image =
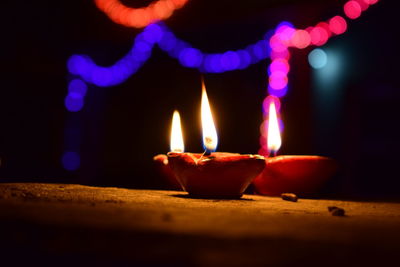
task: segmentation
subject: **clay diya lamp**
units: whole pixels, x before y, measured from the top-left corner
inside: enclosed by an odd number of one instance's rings
[[[256,193],[264,195],[277,196],[283,193],[294,193],[303,196],[311,195],[317,192],[321,187],[335,172],[337,168],[336,162],[331,158],[319,156],[297,155],[285,155],[281,156],[270,157],[266,158],[266,167],[263,172],[254,179],[253,184]],[[281,144],[281,139],[277,116],[274,102],[272,101],[269,107],[269,113],[267,139],[268,151],[272,154],[276,154]]]
[[[240,198],[245,190],[256,176],[261,173],[265,166],[265,160],[263,156],[257,155],[243,155],[231,153],[215,152],[209,155],[190,153],[180,153],[168,152],[169,163],[183,189],[189,193],[192,197],[209,198]]]
[[[245,190],[251,182],[265,167],[265,158],[258,155],[243,155],[232,153],[212,152],[216,150],[218,138],[205,88],[203,82],[203,88],[201,106],[201,117],[203,132],[203,144],[206,150],[204,153],[183,153],[184,149],[182,133],[179,116],[174,114],[171,133],[171,152],[168,153],[168,164],[183,189],[189,193],[192,197],[211,198],[240,198]]]
[[[327,180],[329,180],[335,172],[337,168],[336,162],[331,158],[319,156],[297,155],[285,155],[267,158],[266,159],[266,164],[267,166],[261,174],[254,179],[253,183],[256,193],[264,195],[277,196],[281,195],[283,193],[294,193],[303,196],[308,196],[317,192]]]
[[[182,190],[182,188],[180,184],[177,180],[175,175],[170,166],[169,163],[167,155],[163,154],[160,154],[153,157],[153,161],[158,172],[161,178],[163,179],[164,185],[166,189],[177,190]]]

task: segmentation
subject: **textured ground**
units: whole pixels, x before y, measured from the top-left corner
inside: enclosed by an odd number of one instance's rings
[[[0,248],[1,260],[8,266],[28,262],[32,265],[99,265],[189,265],[203,266],[216,265],[305,265],[321,265],[325,266],[350,265],[376,266],[396,260],[400,254],[400,203],[357,202],[301,199],[297,202],[284,201],[279,198],[246,195],[240,200],[209,200],[188,198],[185,192],[169,191],[135,190],[115,188],[102,188],[77,185],[43,184],[0,184]],[[346,209],[346,217],[333,217],[327,210],[327,206],[336,206]]]

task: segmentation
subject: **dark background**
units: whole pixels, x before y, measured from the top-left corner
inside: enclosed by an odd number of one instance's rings
[[[187,151],[198,152],[202,150],[199,111],[201,91],[200,74],[197,70],[185,68],[156,47],[151,58],[136,74],[120,85],[106,88],[90,87],[82,111],[75,113],[68,112],[63,105],[67,90],[68,74],[65,63],[71,54],[88,54],[98,65],[111,65],[129,51],[134,38],[141,30],[128,28],[115,24],[96,8],[93,1],[75,1],[13,1],[2,6],[2,19],[0,106],[0,143],[1,171],[0,182],[56,182],[146,188],[159,188],[161,184],[152,162],[152,156],[169,151],[169,128],[173,110],[178,108],[181,113]],[[282,112],[285,128],[280,154],[315,154],[331,156],[340,163],[341,169],[322,191],[325,197],[400,197],[400,180],[397,173],[399,144],[398,109],[400,97],[398,78],[398,13],[394,1],[382,0],[362,14],[358,19],[348,22],[348,30],[345,34],[331,38],[323,48],[341,52],[341,83],[334,86],[338,93],[332,95],[321,93],[321,88],[329,88],[334,81],[316,82],[314,73],[306,59],[312,48],[294,51],[291,61],[289,94],[283,99]],[[297,28],[305,28],[338,14],[343,15],[342,7],[345,1],[265,1],[259,0],[233,1],[192,0],[165,21],[177,36],[206,52],[220,52],[242,48],[256,41],[283,20],[291,21]],[[215,112],[220,143],[217,150],[244,153],[257,153],[259,146],[259,126],[262,120],[261,104],[266,94],[268,60],[238,71],[204,75],[209,98]],[[81,167],[72,172],[62,169],[61,156],[69,145],[66,135],[72,123],[81,158]],[[148,1],[127,1],[136,7],[148,5]]]

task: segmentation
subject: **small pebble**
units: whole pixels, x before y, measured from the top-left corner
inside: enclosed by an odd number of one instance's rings
[[[341,208],[334,206],[328,206],[328,210],[331,214],[333,216],[345,216],[345,210]]]
[[[333,210],[339,208],[335,206],[329,206],[327,207],[329,212],[332,212]]]
[[[297,195],[296,195],[292,193],[282,193],[281,196],[282,199],[288,201],[297,202],[298,200],[298,199]]]

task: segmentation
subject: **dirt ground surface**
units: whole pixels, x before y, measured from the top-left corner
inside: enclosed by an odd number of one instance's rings
[[[378,266],[399,262],[400,248],[400,203],[395,203],[300,199],[296,202],[285,201],[280,198],[251,195],[245,195],[239,200],[197,199],[189,197],[185,192],[92,187],[79,185],[18,183],[20,184],[0,184],[0,266],[17,266],[27,263],[31,266],[84,266],[130,266],[134,265],[147,266],[268,266],[317,266]],[[336,206],[344,209],[346,216],[332,216],[327,206]]]

